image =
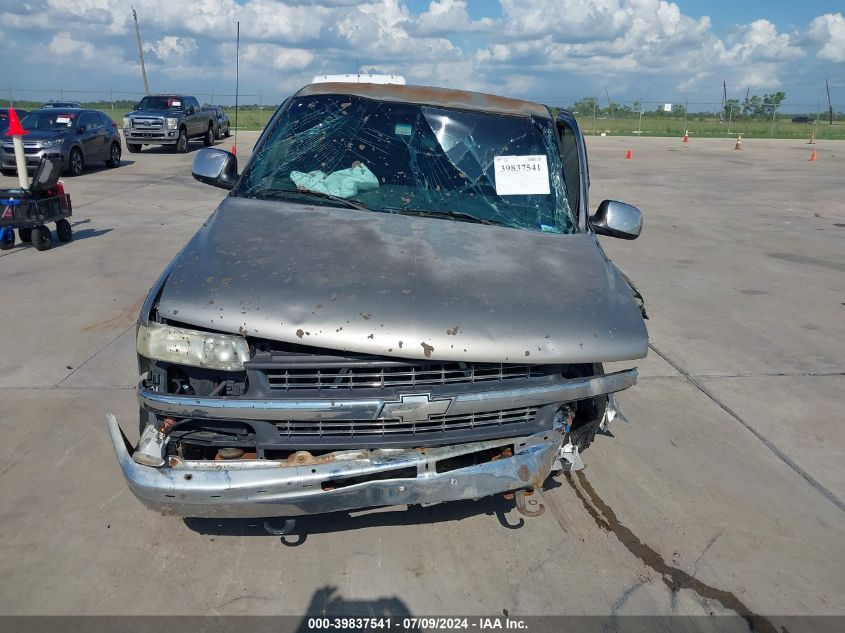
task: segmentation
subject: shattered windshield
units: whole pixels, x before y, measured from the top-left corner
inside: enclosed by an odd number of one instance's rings
[[[297,98],[267,136],[241,180],[237,195],[245,197],[278,198],[299,201],[308,196],[324,199],[325,204],[365,208],[369,210],[440,217],[557,233],[576,233],[578,225],[567,199],[562,178],[562,168],[553,125],[550,119],[524,116],[508,116],[413,104],[382,101],[346,95],[323,95]]]

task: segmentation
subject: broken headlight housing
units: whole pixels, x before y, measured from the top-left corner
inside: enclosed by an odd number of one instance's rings
[[[249,357],[249,347],[245,338],[239,336],[198,331],[152,322],[138,327],[136,348],[140,355],[147,358],[180,364],[224,371],[244,371],[244,363]]]

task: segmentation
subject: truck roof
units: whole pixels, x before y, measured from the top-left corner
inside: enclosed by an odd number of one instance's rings
[[[307,96],[332,94],[357,96],[374,99],[471,110],[509,115],[533,116],[547,118],[551,117],[549,109],[545,106],[534,102],[469,91],[423,86],[388,84],[346,83],[319,83],[305,86],[294,96]]]

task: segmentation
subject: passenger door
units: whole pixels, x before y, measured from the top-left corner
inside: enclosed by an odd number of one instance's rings
[[[100,160],[104,160],[102,147],[103,141],[103,137],[101,127],[93,113],[86,112],[81,115],[77,125],[77,138],[82,148],[86,163],[92,163]]]
[[[187,126],[189,136],[196,137],[204,132],[204,127],[200,119],[199,104],[195,97],[186,97],[185,100],[186,107],[190,107],[193,109],[193,113],[189,115],[186,115],[186,128]]]

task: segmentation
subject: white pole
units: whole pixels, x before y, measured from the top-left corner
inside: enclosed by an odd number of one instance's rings
[[[24,149],[23,140],[20,135],[13,135],[13,143],[20,188],[25,189],[29,188]]]

